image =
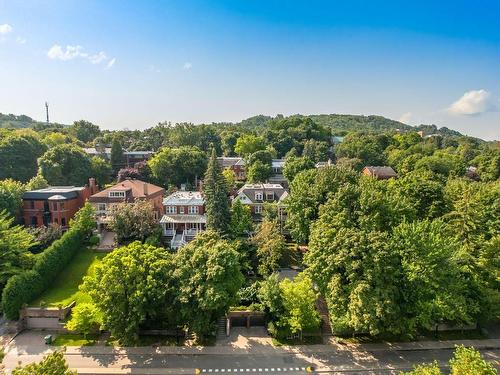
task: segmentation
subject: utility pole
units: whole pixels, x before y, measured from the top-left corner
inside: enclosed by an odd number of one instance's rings
[[[46,121],[48,125],[49,123],[49,109],[48,102],[45,102],[46,112]]]

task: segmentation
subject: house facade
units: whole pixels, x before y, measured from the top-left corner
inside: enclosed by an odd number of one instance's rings
[[[124,157],[124,163],[123,167],[134,167],[135,163],[149,160],[155,153],[152,151],[125,151],[125,149],[123,153]],[[84,150],[88,155],[93,156],[98,156],[104,159],[109,161],[111,158],[111,147],[92,147],[90,148],[84,148]]]
[[[22,199],[22,215],[25,226],[47,226],[51,224],[57,224],[65,228],[69,227],[69,222],[80,208],[84,205],[87,199],[93,194],[97,192],[97,187],[95,179],[91,178],[88,185],[83,187],[67,186],[56,186],[24,192]]]
[[[122,203],[131,203],[140,200],[148,201],[152,203],[155,216],[159,221],[163,214],[163,206],[162,201],[165,193],[165,189],[155,185],[142,181],[134,179],[128,179],[93,195],[89,199],[96,211],[97,222],[99,230],[102,230],[112,217],[112,210],[115,205]]]
[[[289,195],[287,191],[281,184],[269,184],[265,183],[263,184],[245,184],[238,192],[234,199],[240,200],[242,204],[249,206],[254,221],[258,222],[262,220],[262,214],[265,202],[278,204],[278,214],[280,222],[284,222],[286,218],[284,199]]]
[[[245,162],[243,158],[239,157],[218,157],[217,159],[221,167],[225,169],[230,169],[234,172],[236,180],[240,181],[244,181],[246,178]]]
[[[271,168],[272,166],[272,174],[270,178],[268,180],[269,184],[279,184],[283,186],[283,187],[287,187],[288,186],[288,182],[286,178],[285,178],[283,174],[283,170],[285,165],[285,159],[272,159]]]
[[[166,197],[163,201],[164,209],[165,213],[160,221],[163,230],[163,234],[170,242],[170,247],[175,250],[190,241],[200,232],[206,230],[205,202],[201,192],[195,191],[185,191],[181,190],[173,193]]]

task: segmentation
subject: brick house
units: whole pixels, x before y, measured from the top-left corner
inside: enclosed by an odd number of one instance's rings
[[[163,206],[162,202],[165,192],[164,188],[142,181],[134,179],[128,179],[89,197],[89,200],[96,210],[97,222],[99,229],[102,230],[111,217],[112,213],[112,207],[117,204],[126,202],[131,203],[140,200],[144,200],[152,202],[155,216],[158,220],[163,214]]]
[[[176,249],[193,239],[199,232],[204,231],[206,227],[205,204],[204,198],[201,192],[195,191],[185,191],[181,190],[173,193],[166,197],[163,201],[165,209],[165,213],[160,221],[163,229],[163,233],[165,237],[170,240],[170,247]]]
[[[249,205],[254,221],[258,222],[262,220],[262,213],[264,205],[266,202],[278,204],[278,213],[280,222],[283,223],[286,219],[284,199],[289,195],[287,191],[281,184],[263,184],[245,184],[238,192],[234,199],[239,199],[243,205]]]
[[[392,178],[397,178],[397,174],[393,169],[392,167],[386,166],[366,166],[362,171],[363,174],[369,176],[376,178],[380,180],[384,180]]]
[[[22,215],[25,226],[47,226],[50,224],[56,224],[61,225],[64,229],[68,227],[70,219],[72,219],[76,213],[85,203],[90,196],[98,191],[95,179],[91,178],[88,185],[83,187],[67,186],[55,186],[24,192],[22,199]]]
[[[245,162],[243,158],[239,157],[217,157],[220,166],[224,169],[231,169],[235,175],[235,179],[239,181],[243,181],[246,179],[246,175]]]

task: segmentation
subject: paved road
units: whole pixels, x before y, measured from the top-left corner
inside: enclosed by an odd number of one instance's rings
[[[358,352],[347,350],[333,350],[329,352],[316,353],[313,347],[301,353],[237,354],[191,354],[187,355],[171,354],[112,354],[70,353],[65,356],[71,368],[77,369],[79,374],[122,374],[126,373],[137,374],[194,374],[197,367],[204,373],[237,373],[286,374],[305,374],[307,366],[313,366],[322,373],[362,373],[379,374],[398,373],[402,370],[410,369],[415,364],[437,360],[443,367],[451,357],[453,353],[453,349],[406,351],[364,351]],[[14,367],[19,360],[25,363],[33,361],[39,361],[44,355],[18,354],[17,356],[6,358],[5,365],[7,369]],[[500,350],[481,350],[484,357],[499,366],[500,362]]]

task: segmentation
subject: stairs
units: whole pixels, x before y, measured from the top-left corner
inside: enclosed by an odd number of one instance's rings
[[[225,337],[227,336],[226,329],[226,317],[224,316],[225,317],[220,317],[218,321],[217,336],[218,337]]]
[[[184,243],[184,237],[182,233],[176,233],[172,239],[171,242],[171,248],[173,249],[177,249],[183,245]]]
[[[323,297],[320,297],[316,302],[316,308],[320,315],[321,319],[321,334],[324,336],[331,336],[332,334],[332,330],[330,322],[328,308],[326,302]]]

